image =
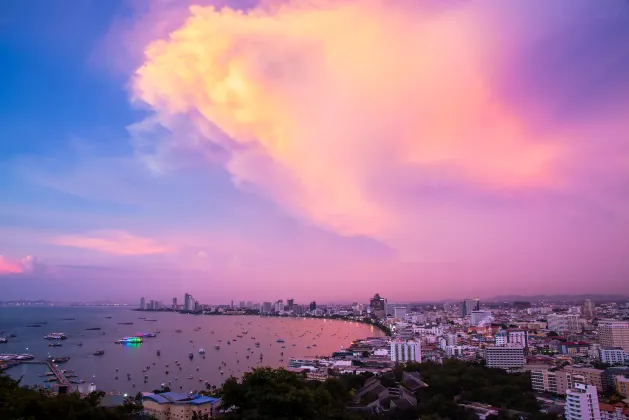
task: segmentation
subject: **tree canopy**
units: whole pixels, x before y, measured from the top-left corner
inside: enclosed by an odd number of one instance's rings
[[[135,418],[139,411],[139,407],[131,404],[126,404],[122,407],[114,409],[108,409],[99,407],[100,402],[105,393],[101,392],[94,392],[83,398],[77,393],[53,396],[42,390],[20,386],[20,382],[0,373],[0,419],[7,420],[19,419],[30,420],[122,420]]]

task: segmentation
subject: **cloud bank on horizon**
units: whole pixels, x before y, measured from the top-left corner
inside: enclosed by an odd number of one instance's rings
[[[134,16],[115,21],[94,55],[125,76],[130,103],[147,114],[127,128],[134,155],[81,157],[66,168],[48,168],[37,161],[21,161],[15,166],[45,187],[100,204],[95,218],[78,215],[43,234],[8,233],[24,242],[10,257],[0,257],[0,275],[13,278],[33,272],[16,255],[33,254],[63,263],[46,265],[46,272],[61,278],[83,276],[110,278],[100,267],[115,267],[117,282],[139,294],[148,283],[168,294],[169,277],[181,279],[182,292],[211,282],[222,298],[242,289],[266,298],[287,292],[301,298],[344,283],[343,298],[354,298],[356,283],[380,293],[383,279],[392,286],[387,295],[402,298],[410,291],[431,298],[476,294],[559,292],[580,282],[579,292],[591,292],[591,284],[628,293],[626,251],[629,247],[629,9],[624,0],[487,1],[437,0],[165,0],[149,2],[132,1]]]

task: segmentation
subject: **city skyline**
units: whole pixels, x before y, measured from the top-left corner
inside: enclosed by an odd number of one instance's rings
[[[0,51],[8,64],[0,70],[0,122],[0,283],[3,300],[31,298],[75,300],[100,299],[132,302],[144,295],[183,297],[188,292],[201,301],[268,300],[289,294],[298,302],[368,300],[376,290],[393,302],[411,298],[426,301],[520,294],[629,294],[629,194],[629,125],[629,62],[626,58],[629,6],[624,0],[607,0],[604,7],[586,0],[558,0],[540,6],[524,0],[508,2],[311,0],[308,4],[292,0],[70,1],[55,5],[29,0],[0,5]]]

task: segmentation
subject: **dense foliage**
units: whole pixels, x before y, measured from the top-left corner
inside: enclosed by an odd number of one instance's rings
[[[28,420],[114,420],[133,419],[139,411],[135,405],[128,405],[115,409],[107,409],[99,407],[100,400],[105,394],[101,392],[95,392],[84,398],[77,393],[65,395],[51,396],[44,391],[20,386],[19,382],[0,374],[0,420],[15,420],[19,419]]]
[[[307,380],[301,375],[282,369],[260,368],[245,374],[241,381],[231,378],[227,380],[223,386],[221,394],[223,408],[232,410],[226,417],[234,419],[339,419],[349,418],[345,412],[345,405],[349,392],[345,384],[338,379],[329,379],[323,383]]]

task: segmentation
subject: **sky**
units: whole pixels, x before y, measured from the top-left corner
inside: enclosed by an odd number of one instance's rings
[[[377,292],[391,301],[445,300],[510,294],[571,293],[629,294],[629,2],[622,0],[487,1],[455,0],[67,0],[61,3],[26,0],[0,3],[0,271],[0,300],[25,299],[139,301],[140,297],[167,301],[188,292],[204,303],[224,303],[233,300],[364,301]]]

